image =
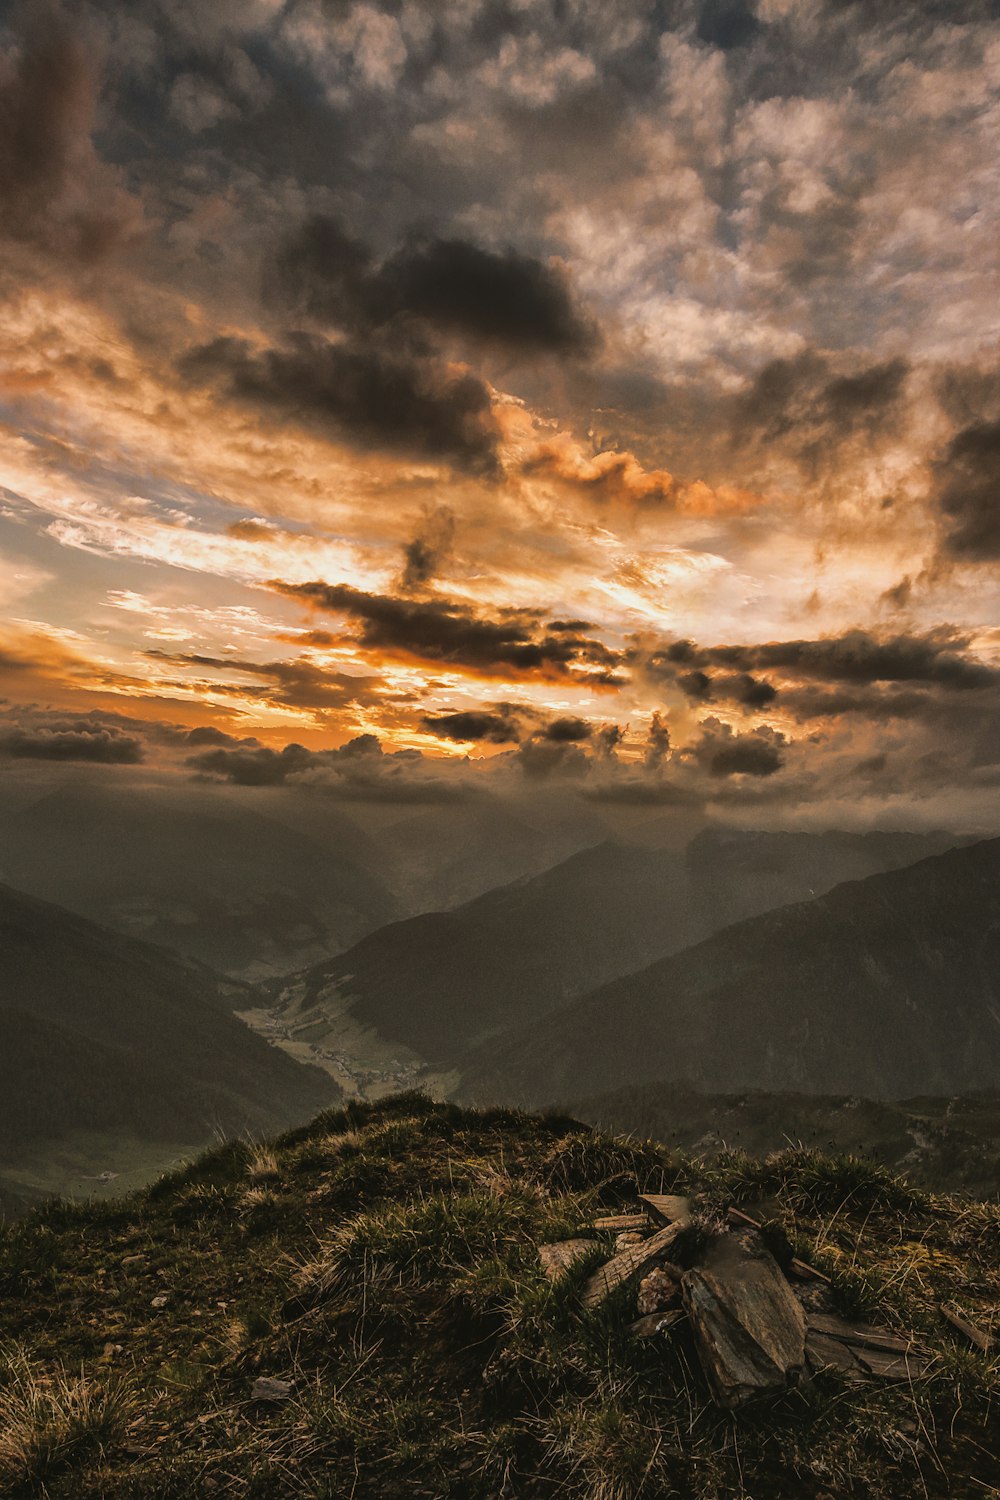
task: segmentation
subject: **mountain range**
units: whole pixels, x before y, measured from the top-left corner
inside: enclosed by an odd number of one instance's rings
[[[452,1068],[475,1046],[519,1031],[601,985],[699,941],[729,923],[829,890],[840,882],[903,866],[955,842],[946,834],[751,832],[709,827],[682,849],[651,849],[607,841],[580,852],[541,874],[506,884],[452,910],[427,913],[380,928],[337,957],[270,987],[275,1006],[312,1028],[348,1010],[354,1023],[437,1067]]]
[[[230,798],[207,792],[136,788],[127,794],[89,784],[63,786],[5,818],[0,833],[0,876],[14,886],[122,932],[175,950],[228,974],[251,980],[285,972],[338,951],[399,914],[401,908],[385,882],[359,858],[359,832],[347,818],[326,819],[322,843]]]
[[[153,1163],[178,1144],[201,1145],[215,1133],[261,1132],[305,1117],[337,1096],[331,1080],[317,1069],[303,1068],[253,1035],[231,1012],[243,988],[152,945],[127,938],[5,886],[0,886],[0,1017],[3,1039],[0,1059],[0,1177],[26,1158],[47,1157],[73,1142],[95,1169],[116,1167],[115,1151]]]
[[[1000,840],[988,840],[928,858],[906,868],[842,884],[825,895],[727,927],[706,940],[605,985],[493,1048],[481,1048],[465,1074],[462,1088],[472,1096],[550,1102],[646,1082],[680,1080],[710,1093],[740,1088],[825,1093],[848,1092],[883,1098],[990,1088],[1000,1076]]]

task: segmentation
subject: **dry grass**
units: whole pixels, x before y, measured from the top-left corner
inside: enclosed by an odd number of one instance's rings
[[[0,1356],[0,1477],[13,1490],[17,1487],[37,1488],[58,1472],[101,1456],[121,1438],[135,1407],[134,1393],[126,1383],[111,1376],[103,1379],[81,1373],[73,1375],[60,1365],[46,1372],[32,1363],[22,1349],[14,1346]]]

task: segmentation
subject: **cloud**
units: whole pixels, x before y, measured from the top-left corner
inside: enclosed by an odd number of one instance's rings
[[[53,717],[48,723],[9,729],[0,728],[0,758],[57,762],[84,762],[109,765],[135,765],[144,761],[144,748],[139,739],[116,728],[84,717],[68,716],[64,718]]]
[[[698,17],[697,34],[699,39],[725,51],[746,46],[752,41],[761,26],[751,7],[740,0],[705,0]]]
[[[495,478],[501,473],[498,452],[499,435],[487,386],[477,377],[399,348],[393,350],[368,344],[335,342],[319,336],[298,332],[289,335],[285,345],[258,349],[242,339],[223,336],[190,350],[180,361],[179,372],[190,383],[215,385],[225,396],[268,410],[292,422],[361,449],[396,451],[452,463],[475,474]]]
[[[0,235],[38,247],[57,258],[85,264],[98,261],[138,236],[142,220],[139,204],[121,186],[117,172],[99,160],[92,143],[98,89],[95,68],[79,35],[51,8],[29,7],[19,43],[0,54]]]
[[[1000,421],[984,421],[962,428],[951,440],[943,457],[935,466],[932,494],[946,521],[944,547],[946,552],[960,561],[976,562],[1000,559]]]
[[[404,545],[404,565],[399,581],[399,587],[405,594],[421,591],[431,582],[450,553],[455,533],[455,518],[453,510],[446,505],[425,508],[413,538]]]
[[[295,742],[276,750],[266,747],[209,750],[188,759],[187,766],[201,777],[248,787],[296,786],[341,799],[408,804],[437,804],[461,800],[477,795],[479,788],[454,765],[443,770],[414,750],[385,754],[376,735],[363,734],[334,750],[310,750]]]
[[[423,661],[446,663],[485,675],[513,678],[570,679],[596,686],[617,686],[625,680],[615,673],[622,657],[597,639],[566,631],[548,632],[532,616],[516,613],[500,618],[478,616],[470,606],[439,598],[418,601],[362,591],[345,584],[330,585],[321,582],[294,584],[273,581],[272,587],[286,596],[359,622],[358,640],[364,647]]]
[[[271,295],[323,322],[360,331],[382,330],[389,323],[419,321],[438,333],[455,333],[480,342],[531,354],[583,355],[595,348],[596,331],[575,304],[563,271],[510,247],[497,252],[460,238],[415,237],[378,265],[370,249],[333,217],[316,216],[304,223],[284,244],[266,283]]]
[[[856,627],[837,636],[745,645],[697,646],[686,640],[676,641],[646,657],[644,669],[655,678],[674,680],[692,696],[707,698],[719,688],[719,696],[737,697],[742,690],[742,701],[753,706],[753,698],[768,686],[744,677],[711,678],[707,669],[715,667],[734,668],[743,674],[758,670],[783,672],[795,677],[854,684],[886,682],[924,682],[963,692],[1000,684],[1000,670],[987,665],[970,653],[970,637],[945,625],[923,634],[880,635]]]
[[[869,444],[884,435],[895,433],[905,411],[903,398],[910,365],[898,358],[838,374],[828,358],[808,349],[793,358],[779,358],[767,364],[755,377],[748,390],[734,399],[732,410],[732,435],[737,446],[753,445],[768,451],[778,445],[808,471],[815,471],[822,462],[829,462],[846,443],[857,438]]]
[[[647,770],[658,771],[669,757],[671,746],[671,737],[668,723],[665,717],[657,711],[651,716],[643,762]]]
[[[737,733],[731,726],[712,717],[702,722],[702,735],[684,754],[705,768],[712,777],[726,777],[737,774],[758,777],[769,777],[780,771],[784,763],[783,750],[787,743],[784,736],[768,726],[760,726],[744,733]]]
[[[150,658],[183,666],[200,667],[229,674],[240,673],[259,678],[271,685],[259,692],[275,703],[290,707],[322,710],[338,708],[359,698],[369,696],[382,682],[378,676],[341,673],[304,658],[261,662],[233,657],[216,657],[198,653],[173,653],[154,648],[145,654]],[[224,691],[227,684],[212,682],[213,691]],[[237,692],[245,692],[243,685],[238,685]]]
[[[423,727],[438,737],[459,742],[485,742],[499,744],[519,743],[521,736],[521,726],[516,714],[505,708],[497,712],[469,710],[437,715],[425,715],[421,720]]]

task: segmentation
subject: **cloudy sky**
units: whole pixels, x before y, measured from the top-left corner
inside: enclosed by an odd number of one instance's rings
[[[1000,804],[1000,257],[1000,8],[989,0],[575,0],[99,0],[0,6],[0,627],[0,756],[9,762],[148,766],[226,782],[366,788],[372,796],[564,779],[588,796],[628,802],[904,808],[996,821]]]

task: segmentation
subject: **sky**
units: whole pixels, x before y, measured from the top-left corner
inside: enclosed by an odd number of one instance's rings
[[[620,0],[212,0],[0,5],[0,758],[10,776],[73,765],[246,786],[298,786],[335,797],[434,802],[523,786],[572,788],[594,802],[732,809],[775,818],[795,811],[1000,826],[1000,10],[994,0]]]

